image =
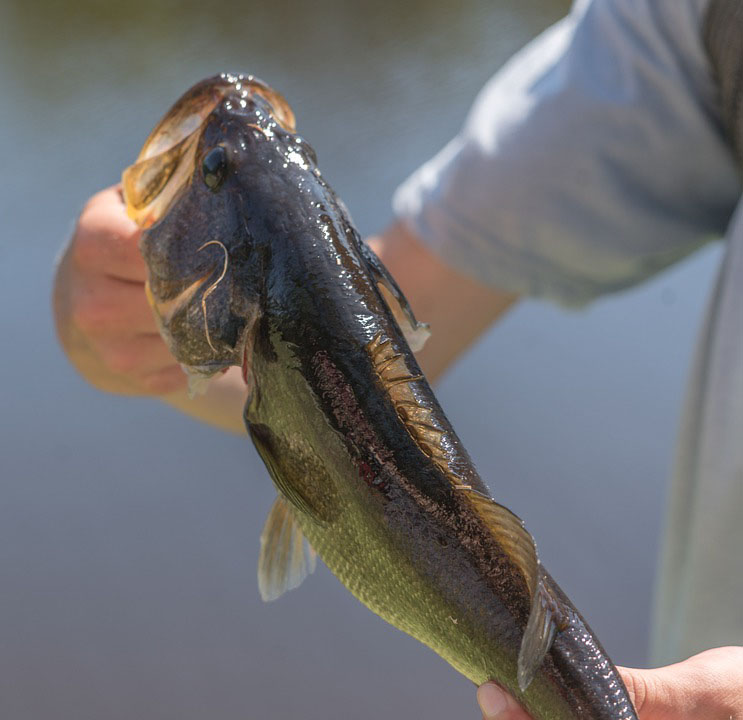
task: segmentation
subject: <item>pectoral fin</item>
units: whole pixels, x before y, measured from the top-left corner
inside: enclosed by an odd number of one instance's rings
[[[282,467],[282,454],[275,437],[269,428],[264,425],[251,423],[248,428],[252,440],[262,459],[277,490],[298,510],[317,522],[322,522],[321,513],[308,493],[306,488],[301,481],[305,479],[299,474],[307,472],[307,468],[291,467]],[[284,456],[284,466],[287,460]]]
[[[394,279],[381,261],[369,246],[362,242],[360,244],[361,251],[369,269],[379,286],[386,291],[382,293],[386,302],[412,350],[416,352],[422,349],[431,332],[428,324],[417,321],[407,300]]]
[[[262,599],[267,602],[277,599],[285,592],[298,587],[307,575],[315,571],[316,563],[316,554],[304,537],[286,498],[280,495],[276,500],[269,513],[260,538],[260,551],[258,569],[258,584]]]

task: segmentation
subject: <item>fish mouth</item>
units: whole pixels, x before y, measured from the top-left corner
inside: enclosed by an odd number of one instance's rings
[[[178,191],[188,182],[193,170],[199,132],[208,116],[224,96],[226,89],[223,84],[212,78],[193,87],[174,104],[152,131],[145,142],[135,162],[122,173],[123,192],[128,214],[140,227],[146,228],[161,218]]]
[[[188,379],[188,394],[190,398],[205,393],[211,380],[215,377],[228,371],[231,366],[238,364],[231,362],[221,362],[212,364],[190,365],[186,363],[181,363],[181,367]],[[241,348],[238,353],[240,360],[241,375],[249,396],[253,393],[254,379],[252,372],[252,355],[254,340],[255,322],[256,316],[246,330],[244,336],[240,344]]]
[[[268,103],[273,117],[285,130],[294,133],[295,119],[292,110],[282,95],[254,76],[223,73],[198,83],[177,100],[149,135],[135,162],[122,173],[123,192],[128,215],[142,228],[150,227],[163,216],[178,192],[186,186],[194,171],[196,150],[201,132],[207,119],[220,102],[229,95],[234,95],[238,101],[256,93]]]

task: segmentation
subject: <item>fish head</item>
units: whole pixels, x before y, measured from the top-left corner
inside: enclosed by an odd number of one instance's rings
[[[249,198],[256,193],[270,192],[270,176],[263,170],[270,165],[271,144],[291,142],[294,135],[294,115],[283,97],[255,77],[223,74],[198,83],[178,100],[151,133],[135,163],[124,171],[122,182],[128,214],[144,229],[139,246],[147,267],[146,293],[160,330],[171,351],[184,368],[194,386],[233,365],[243,365],[244,379],[248,382],[252,337],[260,312],[264,257],[251,225]]]

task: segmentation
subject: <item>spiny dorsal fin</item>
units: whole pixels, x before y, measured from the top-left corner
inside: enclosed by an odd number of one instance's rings
[[[265,523],[260,539],[260,551],[258,567],[258,585],[262,599],[267,602],[277,599],[285,592],[298,587],[307,575],[315,571],[316,563],[316,554],[307,541],[298,525],[287,500],[281,494],[273,504]]]
[[[433,411],[420,403],[410,384],[423,380],[423,375],[411,373],[406,363],[405,356],[395,350],[391,341],[380,332],[370,342],[367,347],[377,374],[395,407],[400,418],[422,452],[428,456],[441,467],[443,472],[449,474],[448,459],[442,446],[443,430],[437,424]]]
[[[393,315],[412,351],[417,352],[422,349],[431,332],[428,324],[417,322],[409,303],[392,276],[378,257],[366,243],[360,242],[361,252],[369,269],[382,292],[382,296]]]
[[[550,590],[544,571],[540,567],[536,591],[533,593],[531,610],[520,648],[517,664],[517,677],[519,688],[523,692],[528,688],[553,643],[556,633],[566,625],[569,619],[569,610],[562,605],[554,596]]]

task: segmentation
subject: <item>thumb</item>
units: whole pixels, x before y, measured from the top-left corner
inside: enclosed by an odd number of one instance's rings
[[[480,686],[477,691],[477,700],[483,716],[483,720],[531,720],[530,716],[525,712],[513,697],[495,683],[491,681]]]

